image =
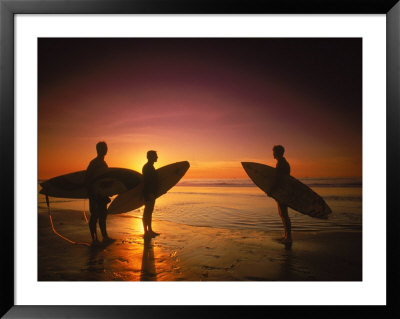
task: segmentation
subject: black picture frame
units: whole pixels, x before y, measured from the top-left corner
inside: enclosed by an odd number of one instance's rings
[[[238,316],[284,316],[292,314],[296,317],[330,315],[337,317],[351,317],[365,315],[382,318],[400,317],[398,287],[400,283],[398,255],[399,231],[398,207],[397,198],[399,174],[399,150],[397,138],[400,134],[399,120],[400,116],[400,66],[399,62],[400,50],[400,3],[396,0],[310,0],[250,1],[216,1],[136,0],[132,1],[110,0],[54,0],[48,1],[30,0],[0,0],[1,39],[0,143],[0,174],[3,187],[0,196],[2,205],[1,220],[1,240],[2,244],[1,263],[1,305],[0,314],[6,318],[143,318],[185,317],[192,318],[216,316],[221,317]],[[14,270],[14,167],[14,140],[14,19],[16,14],[53,14],[146,14],[275,14],[385,14],[387,23],[387,109],[386,166],[387,188],[387,306],[381,306],[27,306],[15,305]]]

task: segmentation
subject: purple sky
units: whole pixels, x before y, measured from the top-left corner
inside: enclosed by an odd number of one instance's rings
[[[108,164],[140,170],[145,161],[145,152],[152,148],[159,152],[159,166],[181,160],[190,160],[189,177],[246,177],[239,161],[254,161],[274,165],[271,148],[276,144],[283,144],[294,176],[361,176],[362,142],[362,72],[361,39],[185,39],[39,39],[39,177],[47,178],[55,175],[86,168],[87,163],[95,156],[95,144],[102,139],[109,144]]]

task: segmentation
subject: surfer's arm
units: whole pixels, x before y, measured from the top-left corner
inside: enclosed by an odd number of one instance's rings
[[[89,164],[86,170],[84,182],[85,186],[90,194],[92,191],[92,184],[96,178],[99,174],[100,173],[105,171],[108,167],[105,161],[101,162],[100,162],[95,159],[89,163]]]
[[[154,199],[157,197],[158,189],[157,175],[155,170],[153,167],[145,165],[142,170],[144,182],[144,187],[143,191],[146,196],[146,197],[150,197]]]
[[[87,188],[89,188],[91,182],[93,178],[94,172],[94,167],[93,162],[90,162],[90,163],[87,168],[85,173],[85,177],[84,181]]]
[[[290,167],[288,163],[286,162],[278,162],[276,168],[275,175],[271,184],[271,186],[269,190],[267,191],[267,195],[271,197],[271,196],[277,189],[280,185],[281,182],[285,176],[290,174]]]

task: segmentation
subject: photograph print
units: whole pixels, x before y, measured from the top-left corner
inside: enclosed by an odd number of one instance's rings
[[[362,281],[362,38],[38,38],[38,281]]]

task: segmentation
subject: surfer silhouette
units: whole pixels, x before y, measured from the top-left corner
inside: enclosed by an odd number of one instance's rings
[[[109,197],[104,195],[96,194],[93,189],[92,184],[96,176],[100,171],[108,168],[108,166],[104,159],[105,155],[107,154],[108,148],[106,143],[102,141],[96,144],[97,157],[92,160],[87,167],[85,180],[86,186],[88,190],[89,200],[89,208],[91,216],[89,222],[89,227],[93,243],[98,243],[97,228],[97,220],[99,221],[99,225],[103,238],[103,242],[111,241],[112,239],[108,237],[106,229],[107,205],[110,201]]]
[[[156,171],[154,167],[154,163],[157,162],[158,156],[155,150],[151,150],[147,152],[147,156],[148,162],[143,166],[142,170],[143,178],[144,182],[143,193],[145,204],[142,221],[144,230],[144,236],[147,236],[154,237],[160,234],[155,232],[152,229],[152,215],[158,191],[158,180]]]
[[[283,145],[275,145],[273,148],[273,157],[277,160],[276,169],[276,173],[275,177],[267,194],[270,198],[279,186],[283,178],[290,175],[290,166],[289,164],[283,155],[285,151]],[[282,239],[283,243],[292,243],[291,230],[291,222],[288,213],[288,206],[283,203],[276,200],[280,217],[282,221],[284,229],[284,235]]]

